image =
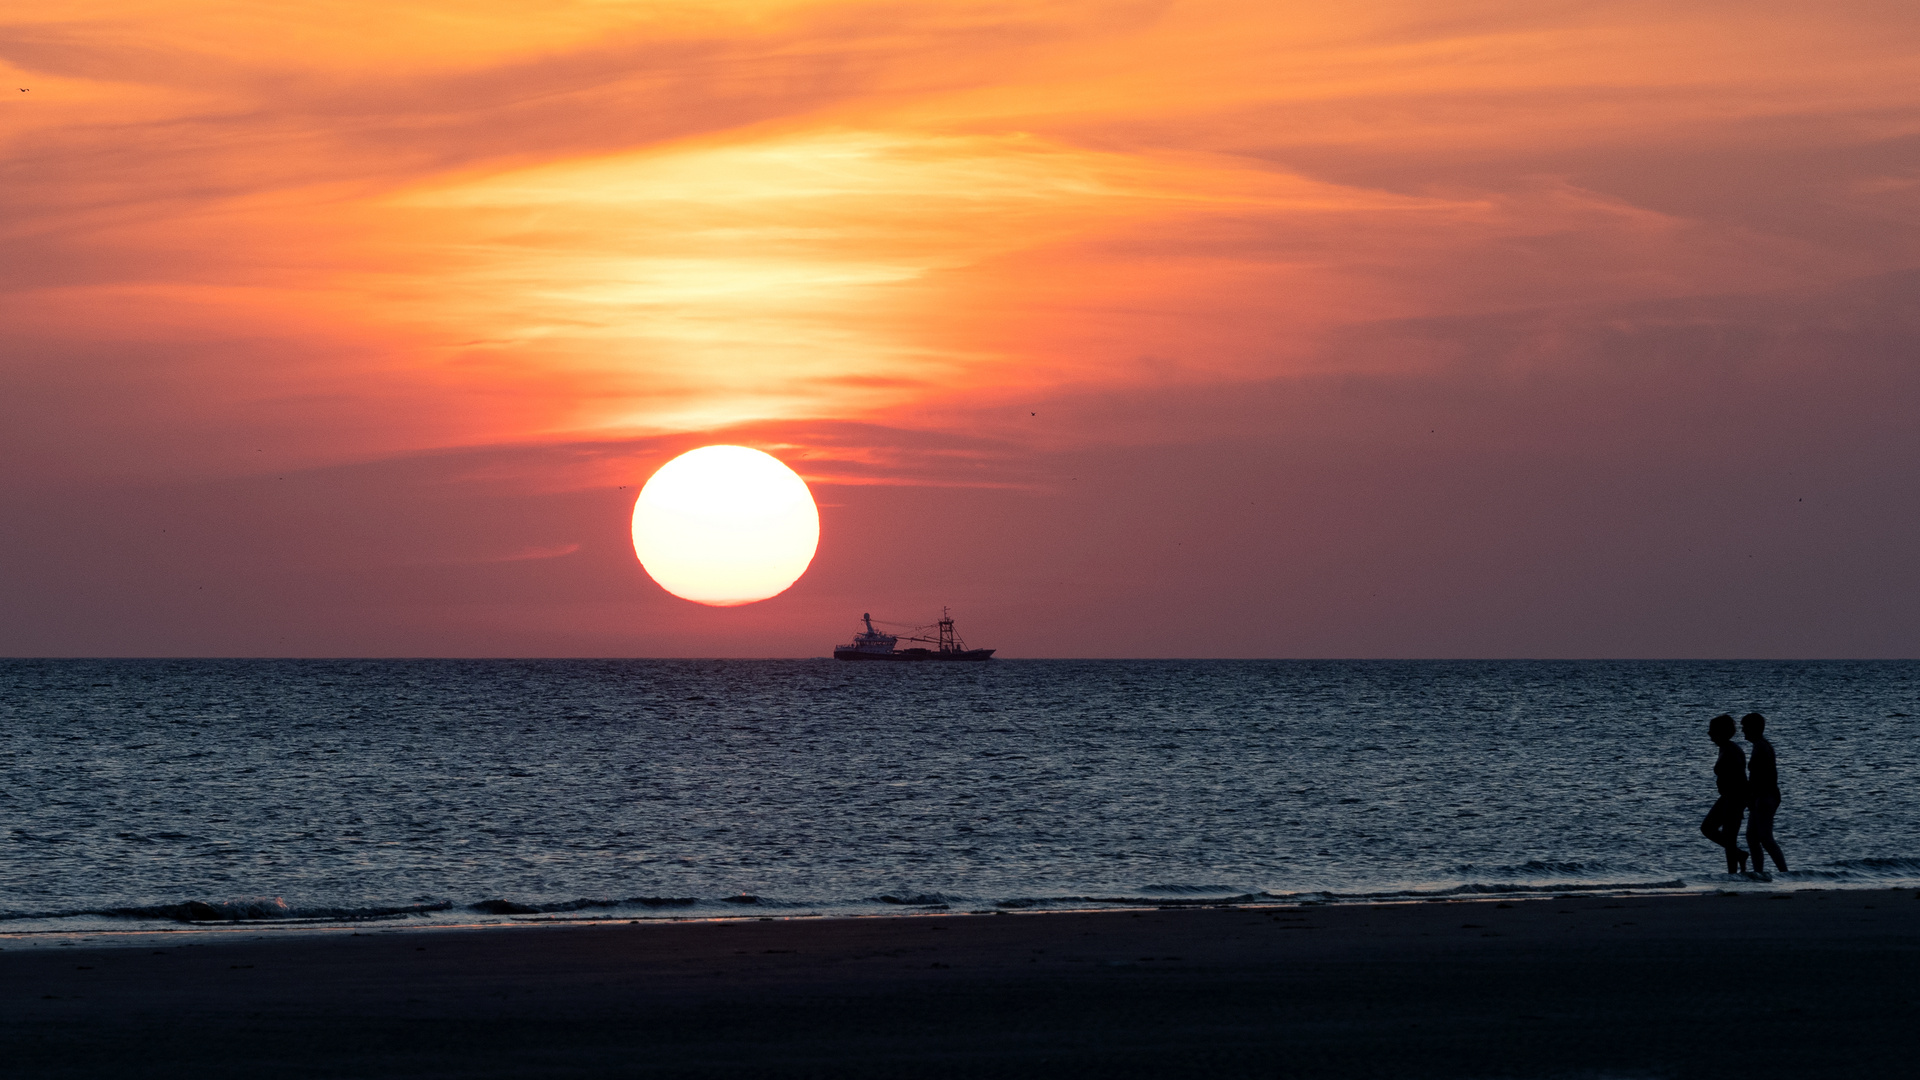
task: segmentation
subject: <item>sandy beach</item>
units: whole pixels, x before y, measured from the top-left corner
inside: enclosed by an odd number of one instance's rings
[[[14,1075],[33,1076],[1302,1076],[1701,1076],[1893,1075],[1911,1070],[1920,1037],[1920,897],[1910,890],[1878,890],[1136,911],[506,927],[139,935],[111,947],[6,948],[0,952],[0,1050]]]

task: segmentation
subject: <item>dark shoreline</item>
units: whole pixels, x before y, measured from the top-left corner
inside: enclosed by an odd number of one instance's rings
[[[0,1053],[18,1076],[845,1076],[1758,1077],[1909,1072],[1920,1046],[1920,895],[1905,889],[1645,896],[889,918],[698,921],[244,934],[154,935],[151,945],[0,950]]]

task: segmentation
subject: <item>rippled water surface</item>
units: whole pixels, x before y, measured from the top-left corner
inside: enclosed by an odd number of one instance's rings
[[[1786,796],[1775,829],[1796,871],[1779,884],[1881,884],[1919,880],[1920,663],[994,661],[983,665],[860,665],[796,661],[0,661],[0,930],[235,916],[471,920],[559,910],[620,915],[878,911],[947,903],[957,909],[1214,898],[1641,885],[1721,887],[1721,855],[1694,831],[1713,796],[1707,717],[1758,710],[1770,716]]]

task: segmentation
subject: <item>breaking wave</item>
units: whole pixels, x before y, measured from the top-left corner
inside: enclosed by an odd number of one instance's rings
[[[342,922],[402,918],[449,910],[454,906],[446,901],[392,906],[347,907],[290,905],[280,897],[255,897],[214,902],[191,900],[175,903],[45,912],[0,912],[0,923],[13,921],[66,919],[92,917],[196,923],[283,921]]]
[[[1826,864],[1801,867],[1789,872],[1777,872],[1773,874],[1774,880],[1801,881],[1823,881],[1837,883],[1887,884],[1920,881],[1920,858],[1899,857],[1841,860]]]
[[[464,902],[445,900],[362,906],[289,903],[285,898],[264,896],[44,911],[0,911],[0,931],[33,933],[76,929],[75,923],[138,928],[141,923],[181,925],[256,924],[307,925],[411,920],[443,924],[492,919],[724,918],[745,916],[903,914],[961,911],[979,913],[1101,908],[1161,908],[1284,905],[1703,890],[1717,889],[1751,880],[1710,872],[1682,878],[1632,872],[1632,868],[1593,863],[1530,860],[1513,864],[1453,867],[1452,879],[1387,888],[1240,889],[1214,884],[1156,884],[1115,891],[1045,893],[996,897],[901,889],[854,898],[813,900],[742,893],[713,897],[652,895],[617,898],[542,900],[496,897]],[[1776,888],[1863,888],[1920,883],[1920,857],[1874,857],[1811,865],[1759,879]]]
[[[1481,866],[1474,864],[1463,864],[1454,868],[1454,873],[1466,878],[1482,877],[1500,879],[1522,878],[1541,879],[1581,878],[1635,872],[1631,869],[1605,862],[1555,861],[1534,859],[1522,863]]]
[[[503,899],[484,900],[467,906],[468,910],[485,914],[506,915],[526,915],[563,913],[634,906],[653,908],[688,907],[699,903],[698,898],[682,897],[639,897],[623,900],[581,898],[565,902],[525,904]]]

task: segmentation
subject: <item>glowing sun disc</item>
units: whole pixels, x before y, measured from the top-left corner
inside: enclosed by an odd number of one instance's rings
[[[805,572],[816,552],[819,534],[819,511],[805,482],[790,467],[762,451],[731,445],[713,445],[690,451],[664,464],[643,486],[633,510],[632,534],[635,551],[646,572],[663,588],[677,597],[712,606],[732,606],[768,599],[784,591]]]

